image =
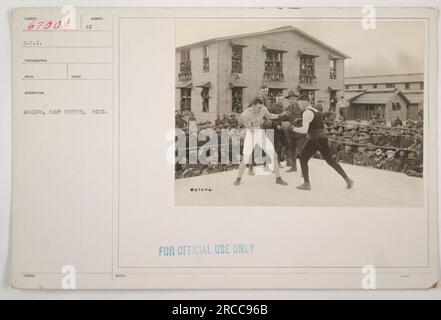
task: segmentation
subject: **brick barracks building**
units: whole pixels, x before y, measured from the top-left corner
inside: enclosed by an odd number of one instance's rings
[[[281,92],[285,94],[290,90],[297,89],[302,93],[309,94],[313,102],[320,97],[324,102],[325,111],[344,90],[344,61],[348,56],[317,39],[292,26],[278,28],[261,32],[212,39],[183,46],[176,48],[176,110],[190,109],[195,115],[198,120],[206,120],[213,121],[217,115],[239,113],[246,107],[253,96],[258,95],[262,85],[266,85],[269,89],[269,100],[274,100],[275,95]]]

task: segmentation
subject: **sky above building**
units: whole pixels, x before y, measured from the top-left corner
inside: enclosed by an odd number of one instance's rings
[[[332,20],[248,21],[229,20],[231,21],[176,21],[176,47],[212,38],[263,31],[289,25],[296,27],[351,57],[345,61],[345,77],[406,73],[419,73],[424,72],[425,42],[425,22],[398,20],[377,20],[375,30],[363,30],[360,20],[346,20],[342,21]]]

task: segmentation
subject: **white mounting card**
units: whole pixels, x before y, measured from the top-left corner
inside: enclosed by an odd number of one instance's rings
[[[438,281],[437,184],[437,67],[437,10],[422,8],[79,8],[68,6],[57,8],[17,8],[11,12],[13,149],[12,196],[12,286],[16,288],[62,289],[201,288],[225,289],[308,288],[396,289],[434,287]],[[262,146],[254,149],[254,157],[247,157],[249,142]],[[262,128],[268,129],[260,142],[255,142]],[[296,162],[298,171],[288,170]]]

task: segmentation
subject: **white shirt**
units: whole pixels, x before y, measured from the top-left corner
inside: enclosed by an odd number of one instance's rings
[[[318,112],[318,110],[310,106],[303,112],[302,117],[303,121],[302,122],[302,127],[297,127],[299,128],[294,127],[293,130],[295,132],[302,134],[307,134],[309,127],[310,122],[314,119],[314,112],[312,111]]]
[[[264,121],[264,117],[265,115],[266,119],[270,119],[271,115],[267,108],[263,105],[259,110],[255,111],[254,107],[251,107],[244,110],[241,115],[243,122],[247,128],[260,128]]]
[[[340,114],[340,110],[341,108],[345,108],[349,106],[350,105],[347,101],[343,100],[340,100],[336,105],[336,119],[337,121],[342,120],[342,116]]]

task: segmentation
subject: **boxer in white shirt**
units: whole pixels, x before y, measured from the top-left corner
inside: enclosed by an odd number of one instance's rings
[[[264,130],[261,129],[262,124],[267,120],[276,119],[288,114],[286,111],[280,114],[271,114],[265,106],[264,106],[262,98],[257,97],[252,100],[251,106],[242,112],[241,117],[247,130],[244,142],[243,151],[243,157],[239,167],[238,174],[236,179],[233,185],[239,185],[247,164],[250,162],[253,150],[257,143],[271,160],[271,164],[274,168],[274,172],[276,179],[276,184],[287,185],[287,184],[280,176],[279,168],[276,154],[273,143],[270,140]]]

